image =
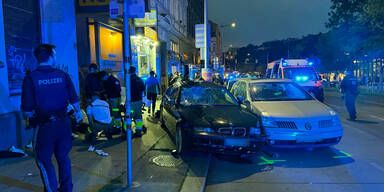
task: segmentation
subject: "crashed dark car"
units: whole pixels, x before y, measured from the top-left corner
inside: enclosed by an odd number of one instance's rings
[[[260,151],[265,139],[260,119],[257,115],[247,110],[246,107],[240,104],[227,89],[209,82],[183,82],[170,87],[164,95],[160,109],[160,119],[163,127],[167,128],[176,145],[176,152],[181,153],[194,147],[199,147],[200,150],[208,150],[211,152],[216,152],[226,154],[251,154]]]

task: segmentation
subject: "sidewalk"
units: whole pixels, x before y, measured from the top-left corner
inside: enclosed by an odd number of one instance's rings
[[[153,159],[162,155],[169,158],[171,151],[175,146],[165,131],[161,128],[159,124],[145,120],[144,122],[148,129],[147,133],[141,138],[136,138],[132,139],[133,179],[134,182],[140,185],[136,188],[132,188],[128,191],[179,191],[188,169],[188,165],[180,158],[170,160],[178,162],[179,165],[172,167],[163,167],[156,165],[152,162]],[[89,145],[84,143],[82,139],[77,139],[73,141],[73,147],[70,154],[72,163],[72,171],[74,191],[84,191],[88,192],[101,191],[127,191],[124,187],[126,183],[126,142],[122,140],[119,136],[114,136],[114,140],[103,143],[103,150],[110,155],[106,157],[97,156],[96,153],[87,151]],[[31,150],[26,150],[29,156],[21,158],[4,159],[0,159],[0,191],[5,192],[43,191],[43,188],[38,169],[33,158]],[[79,138],[84,138],[82,134]],[[145,113],[144,117],[148,116]]]

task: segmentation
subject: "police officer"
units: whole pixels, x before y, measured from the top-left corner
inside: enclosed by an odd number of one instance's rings
[[[348,111],[349,115],[349,120],[355,120],[356,118],[356,114],[355,101],[358,94],[358,86],[356,77],[354,77],[353,73],[351,70],[347,69],[345,72],[345,76],[340,85],[340,91],[343,95],[344,102]]]
[[[145,87],[144,83],[142,79],[136,75],[136,69],[134,66],[130,66],[129,71],[130,75],[131,93],[131,101],[132,117],[135,121],[135,126],[136,124],[135,130],[135,134],[140,137],[143,133],[143,129],[142,110],[142,103],[143,93],[145,89]]]
[[[55,45],[41,44],[34,51],[34,55],[39,64],[38,68],[25,76],[23,82],[21,108],[25,113],[27,117],[35,117],[38,121],[38,125],[35,129],[35,137],[33,142],[36,155],[37,166],[39,167],[45,191],[72,191],[73,188],[71,170],[71,163],[68,155],[72,147],[71,130],[70,120],[66,112],[69,103],[74,107],[76,119],[79,121],[82,117],[79,106],[79,99],[75,91],[74,86],[68,74],[52,67],[55,63],[56,58]],[[59,181],[60,185],[58,190],[58,183],[56,177],[55,168],[52,163],[51,158],[54,153],[57,162],[59,173]]]
[[[92,95],[94,95],[94,93],[98,93],[102,91],[102,86],[100,80],[98,79],[97,70],[98,68],[96,64],[93,63],[89,65],[88,69],[88,73],[85,80],[85,93],[87,100],[88,103],[91,103],[92,99]]]
[[[121,114],[120,110],[121,98],[121,85],[119,80],[111,74],[109,76],[108,73],[104,71],[100,71],[100,75],[102,82],[103,87],[103,91],[107,98],[109,105],[111,109],[111,113],[116,130],[120,130],[122,122],[121,121]]]

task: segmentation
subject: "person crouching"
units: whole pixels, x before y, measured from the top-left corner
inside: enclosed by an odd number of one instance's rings
[[[96,93],[92,95],[92,102],[88,105],[87,110],[87,114],[89,122],[90,129],[87,132],[89,135],[90,142],[91,144],[88,150],[89,151],[93,152],[94,151],[99,155],[104,156],[108,156],[108,153],[103,152],[101,149],[96,150],[96,146],[97,140],[96,141],[97,134],[103,131],[106,135],[108,139],[112,139],[112,137],[110,133],[110,129],[113,125],[108,102],[105,101],[100,98],[100,93]]]

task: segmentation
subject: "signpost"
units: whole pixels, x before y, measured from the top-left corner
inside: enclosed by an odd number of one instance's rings
[[[132,120],[130,116],[131,108],[130,104],[131,100],[130,74],[128,72],[129,68],[132,64],[132,58],[130,38],[131,29],[130,28],[131,18],[145,18],[145,9],[144,0],[124,0],[123,8],[124,8],[124,50],[124,69],[126,88],[126,101],[125,105],[126,109],[124,127],[126,131],[127,149],[127,186],[130,187],[132,186],[132,141],[131,143],[132,130],[131,128]]]

